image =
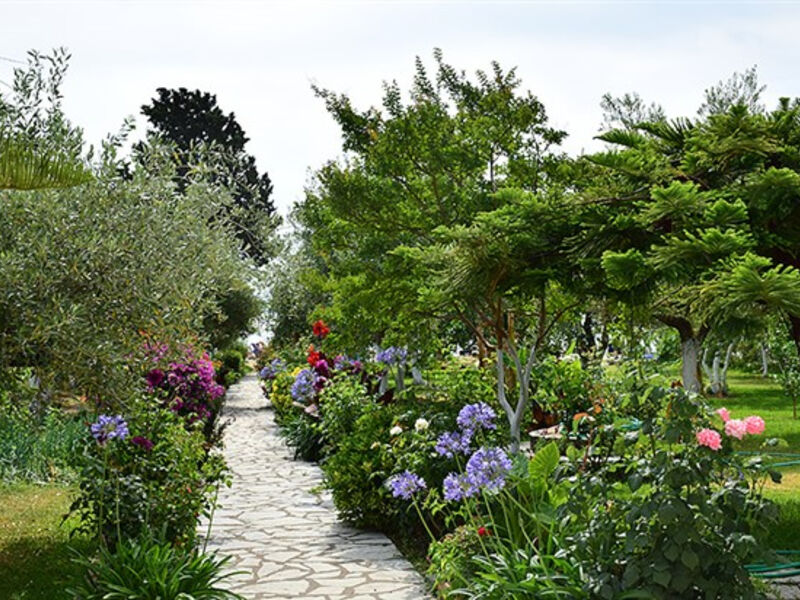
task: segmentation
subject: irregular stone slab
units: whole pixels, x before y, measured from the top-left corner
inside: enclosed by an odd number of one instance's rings
[[[232,557],[230,571],[244,571],[229,586],[249,600],[285,600],[299,598],[322,600],[430,600],[422,578],[386,537],[380,534],[359,531],[338,521],[329,494],[318,492],[323,476],[316,465],[292,460],[292,453],[280,437],[273,415],[255,377],[250,374],[229,390],[224,416],[232,420],[225,432],[225,456],[233,476],[233,485],[220,491],[220,506],[214,516],[208,548]],[[207,524],[199,527],[202,536],[206,532]]]

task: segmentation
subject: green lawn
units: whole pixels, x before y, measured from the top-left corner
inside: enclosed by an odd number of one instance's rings
[[[732,371],[728,378],[730,394],[727,398],[709,398],[715,406],[725,406],[730,410],[734,418],[743,418],[750,415],[757,414],[766,420],[767,428],[764,436],[746,439],[742,442],[742,448],[757,450],[763,437],[776,437],[784,439],[789,445],[776,451],[800,454],[800,421],[793,418],[791,401],[784,395],[779,385],[774,380]]]
[[[0,598],[7,600],[57,600],[65,597],[63,584],[81,573],[71,562],[70,546],[86,549],[89,542],[85,537],[75,536],[71,541],[69,534],[75,523],[70,521],[61,526],[62,517],[67,511],[74,490],[68,487],[53,485],[14,484],[0,487],[0,588]]]

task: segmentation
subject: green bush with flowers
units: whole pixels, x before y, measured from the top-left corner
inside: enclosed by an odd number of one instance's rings
[[[221,455],[215,452],[208,453],[202,429],[187,429],[184,418],[170,411],[143,403],[140,409],[126,417],[101,415],[93,427],[92,435],[87,435],[87,445],[80,477],[79,494],[71,510],[80,517],[83,529],[90,533],[97,533],[106,545],[113,547],[120,539],[134,538],[151,528],[162,532],[168,541],[189,545],[194,539],[199,517],[210,512],[217,487],[224,481],[225,467]]]
[[[678,390],[644,386],[620,397],[588,430],[562,440],[563,454],[554,441],[539,447],[530,460],[523,455],[508,456],[502,448],[476,441],[478,431],[494,426],[493,412],[487,407],[471,409],[478,417],[473,428],[461,413],[456,430],[440,437],[437,449],[456,464],[441,488],[411,469],[397,473],[388,481],[394,497],[408,500],[423,523],[431,518],[425,513],[442,514],[455,533],[439,536],[432,520],[424,524],[431,537],[431,574],[440,597],[489,598],[534,598],[546,596],[593,599],[640,598],[735,598],[745,600],[766,597],[743,565],[770,556],[762,541],[777,512],[761,493],[764,480],[771,475],[756,458],[743,458],[733,452],[738,437],[762,434],[765,424],[756,416],[737,421],[723,411],[717,417],[701,401]],[[642,402],[652,407],[648,418],[632,420]],[[453,541],[476,538],[469,532],[477,533],[478,546]],[[465,450],[465,435],[472,447]]]
[[[596,599],[651,598],[736,598],[747,600],[765,597],[743,565],[769,556],[762,544],[777,512],[760,492],[770,473],[757,458],[745,458],[734,451],[742,436],[763,434],[764,423],[757,415],[735,420],[725,411],[715,414],[698,397],[652,384],[639,371],[606,377],[584,368],[578,360],[544,360],[537,368],[537,392],[534,397],[545,423],[560,423],[555,440],[532,445],[533,456],[505,452],[510,437],[495,400],[493,375],[487,370],[452,360],[413,375],[408,351],[396,347],[382,350],[353,377],[343,358],[328,360],[320,338],[308,349],[307,364],[274,377],[272,394],[288,393],[282,415],[292,443],[314,446],[340,517],[361,527],[380,529],[427,556],[432,587],[440,597],[493,599],[554,597]]]

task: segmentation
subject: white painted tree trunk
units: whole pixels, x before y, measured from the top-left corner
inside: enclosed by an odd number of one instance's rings
[[[761,377],[765,379],[768,375],[768,351],[766,345],[762,344],[760,348],[762,366]]]
[[[690,392],[701,393],[701,385],[698,375],[698,370],[700,354],[700,341],[696,338],[690,337],[681,341],[682,367],[682,381],[685,390]]]
[[[509,423],[511,438],[510,451],[515,454],[519,452],[521,441],[521,427],[524,415],[529,402],[531,373],[535,360],[535,346],[531,347],[526,364],[523,366],[513,343],[508,341],[509,355],[513,358],[518,388],[516,405],[512,407],[507,397],[505,386],[504,355],[502,348],[497,349],[497,372],[498,386],[497,390],[498,400],[506,414]]]
[[[728,346],[726,352],[725,359],[720,372],[719,383],[720,393],[725,396],[728,396],[727,374],[733,349],[735,344],[731,342]]]
[[[710,390],[713,395],[719,395],[721,391],[721,359],[719,350],[715,350],[715,352],[712,364],[712,378],[710,382]]]
[[[708,353],[708,349],[706,346],[703,350],[701,361],[700,363],[702,367],[705,376],[708,381],[713,384],[714,377],[710,367],[709,367],[707,359]]]

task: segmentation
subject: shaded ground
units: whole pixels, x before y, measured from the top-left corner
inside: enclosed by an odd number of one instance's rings
[[[73,493],[71,488],[55,485],[40,486],[28,484],[0,487],[0,582],[0,597],[4,600],[52,600],[64,597],[64,583],[82,572],[70,562],[73,556],[69,546],[85,548],[89,542],[84,538],[78,537],[70,541],[69,534],[75,522],[61,523],[63,515],[67,512]]]

